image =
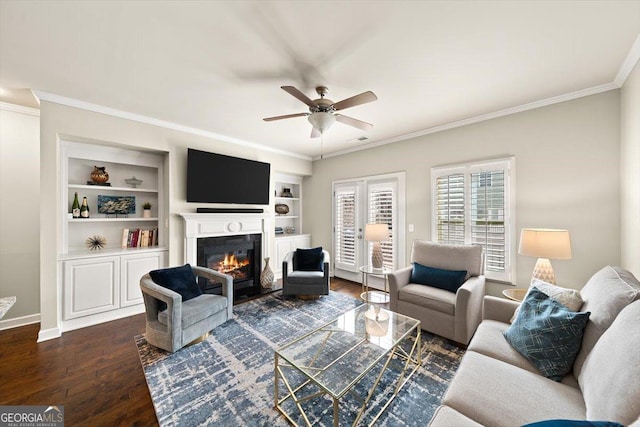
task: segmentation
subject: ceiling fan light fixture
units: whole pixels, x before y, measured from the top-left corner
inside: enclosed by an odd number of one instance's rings
[[[326,112],[316,112],[309,115],[308,118],[309,121],[315,129],[316,129],[322,134],[332,126],[336,122],[336,117],[332,113]]]

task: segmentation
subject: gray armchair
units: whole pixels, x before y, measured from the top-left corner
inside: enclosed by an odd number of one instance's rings
[[[329,273],[330,255],[326,250],[322,250],[323,258],[322,262],[323,266],[323,271],[301,271],[293,270],[295,251],[289,252],[283,260],[282,273],[282,293],[284,296],[303,295],[329,295]]]
[[[411,266],[395,271],[389,275],[390,303],[391,310],[420,320],[422,329],[455,341],[462,344],[467,345],[481,321],[482,302],[485,292],[483,249],[480,245],[444,245],[422,240],[414,240],[410,262],[445,270],[467,270],[465,281],[455,293],[447,290],[410,282],[412,270]]]
[[[207,333],[219,325],[233,318],[233,277],[202,267],[192,266],[194,275],[222,282],[222,295],[203,294],[183,302],[180,294],[155,283],[149,274],[144,275],[140,281],[146,312],[146,340],[150,344],[170,352],[174,352]],[[168,307],[164,310],[159,310],[159,302],[164,302]]]

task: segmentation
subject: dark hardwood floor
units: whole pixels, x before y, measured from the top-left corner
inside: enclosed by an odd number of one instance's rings
[[[84,425],[97,426],[157,426],[157,421],[133,337],[144,332],[145,326],[144,313],[123,319],[64,333],[62,338],[36,343],[40,324],[31,325],[0,331],[0,405],[64,405],[65,425],[70,426]],[[358,297],[361,289],[359,284],[339,279],[332,279],[331,290]]]

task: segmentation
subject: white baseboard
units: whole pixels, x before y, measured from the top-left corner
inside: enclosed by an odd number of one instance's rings
[[[41,322],[40,321],[40,314],[38,313],[36,314],[30,315],[14,318],[4,320],[0,320],[0,330],[4,330],[18,327]]]
[[[61,333],[59,328],[53,328],[45,330],[40,330],[37,342],[41,342],[61,337]]]

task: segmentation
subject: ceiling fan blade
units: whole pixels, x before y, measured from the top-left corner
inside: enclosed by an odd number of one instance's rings
[[[370,129],[374,126],[372,124],[347,116],[339,114],[335,114],[336,120],[340,122],[357,128],[365,131]]]
[[[268,122],[270,121],[274,121],[278,120],[291,118],[304,116],[308,116],[310,114],[308,113],[295,113],[297,114],[293,114],[264,118],[263,120]]]
[[[281,86],[281,88],[290,94],[310,107],[314,107],[315,105],[311,99],[306,96],[306,95],[296,88],[292,86]]]
[[[322,135],[321,134],[315,127],[312,127],[312,132],[311,130],[310,138],[318,138]]]
[[[368,91],[360,94],[343,100],[333,104],[333,107],[336,111],[352,107],[366,103],[374,101],[378,99],[376,95],[372,91]]]

